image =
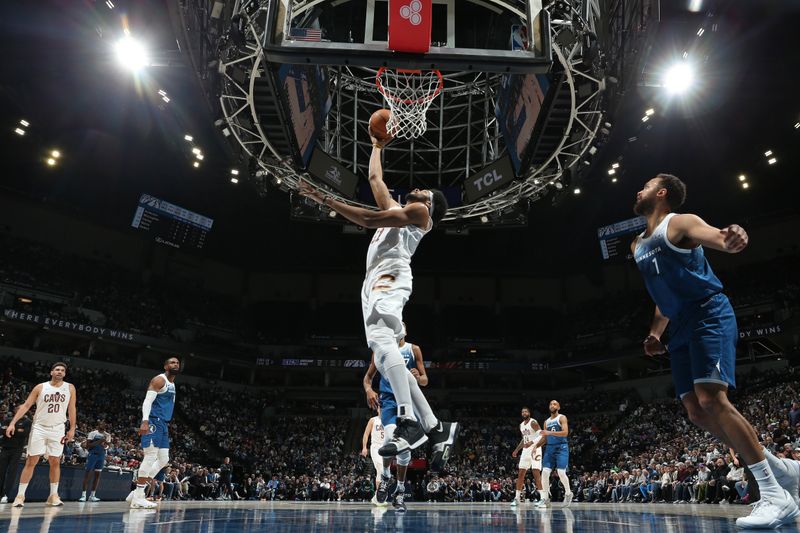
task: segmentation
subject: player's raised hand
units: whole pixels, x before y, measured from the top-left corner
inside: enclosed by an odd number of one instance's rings
[[[370,389],[371,390],[366,391],[366,397],[368,405],[371,409],[377,411],[379,407],[379,400],[378,395],[375,391]]]
[[[319,190],[316,189],[307,182],[301,179],[298,183],[299,188],[299,192],[301,195],[311,199],[320,204],[323,202],[323,197]]]
[[[734,224],[720,230],[720,232],[724,237],[724,244],[726,249],[732,253],[737,253],[743,250],[747,245],[749,241],[748,233],[739,225]]]
[[[646,355],[651,356],[661,355],[666,353],[666,349],[661,342],[659,338],[654,335],[648,335],[648,337],[643,341],[643,345]]]

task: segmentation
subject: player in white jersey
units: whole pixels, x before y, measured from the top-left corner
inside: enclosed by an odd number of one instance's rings
[[[405,206],[400,206],[392,197],[384,181],[380,157],[383,146],[371,135],[373,146],[369,167],[369,182],[379,210],[375,211],[352,206],[334,199],[304,182],[300,184],[302,194],[332,209],[355,224],[369,228],[377,228],[368,250],[365,279],[362,290],[362,309],[368,346],[373,350],[376,368],[390,383],[398,404],[398,426],[392,439],[380,449],[381,456],[390,457],[419,446],[430,438],[433,452],[431,463],[439,464],[446,461],[455,440],[458,424],[439,422],[433,413],[416,380],[406,369],[404,360],[399,351],[398,342],[403,336],[402,311],[412,292],[411,259],[420,241],[444,216],[447,210],[447,201],[441,191],[415,189],[407,195]],[[416,419],[415,410],[420,415],[421,423]]]
[[[50,369],[51,381],[37,384],[33,389],[24,404],[20,407],[6,430],[6,437],[13,435],[16,422],[20,419],[35,405],[36,409],[27,447],[27,459],[20,477],[19,489],[13,507],[23,507],[26,490],[41,456],[47,453],[50,470],[50,494],[46,503],[51,506],[59,506],[63,505],[58,495],[58,487],[60,479],[60,464],[65,442],[73,441],[76,429],[76,391],[74,386],[64,381],[67,368],[66,364],[57,361]],[[69,419],[69,430],[65,432],[67,419]]]
[[[377,499],[377,490],[380,485],[381,477],[383,470],[384,460],[378,452],[379,448],[383,445],[385,437],[385,429],[381,419],[381,415],[380,408],[378,408],[378,414],[369,419],[362,437],[362,445],[361,456],[364,457],[370,456],[376,471],[376,479],[375,484],[376,492],[371,501],[374,505],[387,505],[385,501],[380,503]]]
[[[537,421],[532,418],[528,407],[522,407],[521,414],[523,420],[520,424],[520,430],[522,437],[521,441],[512,453],[512,457],[516,458],[521,450],[515,496],[511,503],[512,508],[522,501],[521,495],[524,485],[525,477],[529,469],[533,471],[534,483],[537,491],[541,491],[542,447],[546,439],[541,434],[541,429]]]

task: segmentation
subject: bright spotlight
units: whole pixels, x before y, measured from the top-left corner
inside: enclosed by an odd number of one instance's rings
[[[747,189],[749,188],[749,184],[747,182],[743,182],[745,183],[742,183],[742,187],[743,189]]]
[[[23,119],[22,118],[19,122],[20,125],[24,127],[28,127],[30,124],[29,122]]]
[[[194,168],[199,168],[200,164],[199,161],[195,161],[193,164]]]
[[[746,181],[746,176],[744,174],[740,174],[738,179],[739,179],[740,182],[742,182]]]
[[[581,192],[580,188],[575,188],[573,191],[573,192],[575,195],[579,195]]]
[[[231,169],[230,173],[234,176],[238,176],[239,174],[239,170],[237,169]]]
[[[763,154],[767,157],[771,156],[774,153],[770,150],[768,150]]]
[[[24,129],[20,128],[15,128],[14,132],[18,135],[20,136],[24,136],[26,132],[25,131]]]
[[[51,157],[46,160],[47,165],[50,166],[55,166],[57,161],[56,160],[56,159]]]
[[[645,113],[646,116],[650,116],[654,114],[654,112],[655,112],[653,108],[650,108],[646,110]]]
[[[184,140],[188,141],[186,142],[191,142],[193,141],[193,137],[191,135],[187,134],[184,136]]]
[[[619,168],[620,164],[616,162],[614,163],[613,163],[611,167],[614,169],[615,169]]]
[[[694,68],[688,63],[682,61],[671,66],[665,73],[662,84],[671,94],[680,94],[684,93],[693,85],[695,76]]]
[[[238,178],[234,177],[231,177],[230,181],[234,184],[238,184],[239,181]]]
[[[770,165],[775,165],[773,164],[777,163],[777,159],[774,157],[770,158],[768,161],[769,166]]]
[[[61,154],[59,150],[52,150],[51,153],[52,158],[58,159],[59,157],[60,159]]]
[[[614,168],[612,168],[608,170],[608,175],[614,175],[616,173],[616,169]]]
[[[611,182],[613,183],[617,183],[618,179],[615,177],[613,178],[612,178]]]
[[[121,65],[130,70],[135,72],[150,64],[147,52],[142,44],[129,36],[127,36],[117,41],[114,47],[117,58]]]

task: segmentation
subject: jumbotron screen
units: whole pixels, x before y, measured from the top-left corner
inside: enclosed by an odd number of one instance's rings
[[[156,242],[179,249],[186,247],[200,249],[204,246],[207,233],[212,229],[213,219],[202,215],[147,194],[141,194],[131,225],[135,228],[153,233]]]

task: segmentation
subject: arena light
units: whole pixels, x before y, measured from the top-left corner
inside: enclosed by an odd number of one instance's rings
[[[199,168],[200,165],[199,161],[195,161],[193,164],[194,169],[195,168]]]
[[[24,129],[17,127],[19,128],[15,128],[14,132],[19,135],[22,136],[24,136],[26,132],[25,131]]]
[[[700,28],[697,33],[698,36],[702,36],[704,34],[705,30],[702,28]]]
[[[769,159],[768,162],[769,165],[773,165],[777,163],[777,158],[773,157]]]
[[[613,163],[611,167],[613,168],[611,169],[615,169],[619,168],[620,164],[615,162],[616,163]]]
[[[608,170],[608,175],[612,176],[617,173],[616,172],[615,168],[612,168]]]
[[[800,129],[800,122],[796,122],[798,123],[795,123],[794,128],[796,129]]]
[[[184,140],[188,142],[192,142],[193,140],[193,136],[187,134],[184,136]]]
[[[24,119],[21,119],[19,122],[20,125],[27,128],[28,127],[30,126],[30,123]]]
[[[329,214],[329,218],[335,218],[337,216],[337,212],[334,210],[330,210],[328,216]]]
[[[655,112],[653,108],[650,108],[646,110],[645,113],[646,116],[652,116],[654,113]]]
[[[746,181],[746,176],[744,174],[740,174],[738,178],[740,182],[742,182]]]
[[[576,187],[573,191],[574,194],[576,195],[580,195],[581,193],[581,189]]]
[[[690,0],[689,3],[688,10],[694,12],[698,12],[702,9],[702,5],[703,1],[701,0]]]
[[[611,180],[612,183],[617,183],[618,179],[615,177],[614,176]]]
[[[234,184],[238,184],[239,183],[239,179],[235,177],[231,177],[230,181]]]
[[[674,64],[667,69],[663,77],[662,86],[670,93],[676,95],[683,94],[691,88],[695,80],[695,71],[693,66],[687,61],[681,61]]]
[[[741,184],[743,189],[748,189],[749,187],[749,183],[745,182]]]
[[[489,220],[487,215],[482,215],[480,218],[481,223],[485,224],[488,223]]]
[[[768,150],[763,154],[767,157],[771,156],[773,154],[772,150]]]
[[[113,2],[110,0],[106,0],[105,4],[106,4],[108,8],[113,10],[115,6]]]
[[[51,158],[47,158],[46,161],[47,165],[52,167],[56,165],[57,161],[55,158],[49,157]]]
[[[114,44],[114,49],[118,60],[121,65],[131,71],[136,72],[140,70],[144,67],[150,64],[148,54],[144,46],[138,41],[127,35]]]
[[[52,150],[51,153],[51,157],[57,159],[61,157],[61,154],[59,150]]]
[[[196,158],[201,161],[204,159],[204,155],[201,153],[199,153],[195,155]]]
[[[197,147],[193,147],[195,148],[192,148],[192,153],[196,155],[198,155],[202,153],[201,149]]]
[[[234,176],[238,176],[239,174],[239,170],[237,169],[231,169],[230,173]]]
[[[646,122],[649,121],[650,117],[648,115],[644,115],[646,116],[643,116],[641,120],[642,122]]]

